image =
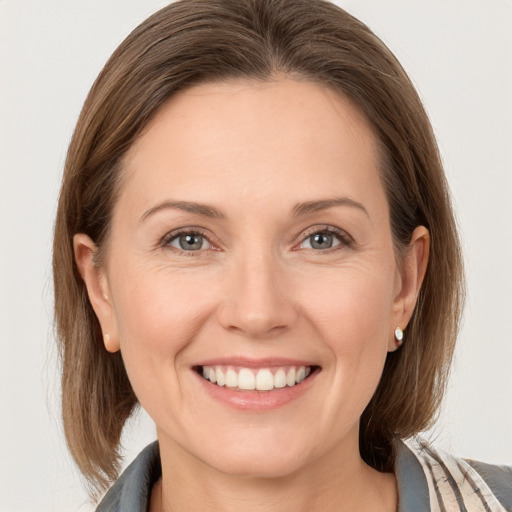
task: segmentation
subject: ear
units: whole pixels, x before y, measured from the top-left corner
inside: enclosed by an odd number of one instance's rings
[[[90,237],[84,234],[76,234],[73,238],[75,260],[80,274],[86,286],[90,302],[100,323],[106,350],[113,353],[119,350],[119,344],[117,332],[117,327],[109,287],[104,268],[97,266],[94,261],[94,256],[98,249]]]
[[[425,276],[429,258],[430,238],[428,230],[423,226],[418,226],[414,231],[402,265],[401,271],[398,271],[396,292],[393,304],[393,319],[392,330],[388,350],[393,351],[397,349],[399,345],[396,343],[394,331],[397,326],[404,331],[409,322],[414,310],[422,283]]]

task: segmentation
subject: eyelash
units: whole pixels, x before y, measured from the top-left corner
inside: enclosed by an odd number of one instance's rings
[[[175,240],[184,235],[199,236],[203,237],[206,241],[212,245],[214,245],[207,234],[200,229],[196,228],[183,228],[183,229],[169,233],[163,237],[160,246],[165,249],[169,249],[181,256],[193,257],[199,255],[195,253],[202,253],[204,250],[187,251],[170,246],[170,243]]]
[[[325,249],[306,249],[314,252],[323,254],[332,252],[344,248],[351,248],[354,243],[353,238],[344,231],[334,227],[325,225],[327,226],[315,226],[305,231],[302,235],[299,246],[303,244],[307,239],[316,234],[328,234],[336,236],[340,243],[333,247]],[[184,235],[199,236],[203,237],[209,244],[214,245],[207,234],[200,229],[196,228],[187,228],[169,233],[163,237],[159,245],[165,249],[169,249],[179,255],[190,257],[198,256],[203,250],[187,251],[170,246],[171,242]],[[294,248],[295,251],[300,249]]]
[[[315,226],[305,231],[301,238],[301,243],[298,245],[302,245],[307,239],[316,234],[328,234],[336,236],[340,242],[340,244],[336,246],[326,249],[320,250],[322,249],[309,249],[315,252],[323,254],[332,252],[338,250],[342,248],[350,248],[353,246],[354,242],[353,238],[344,231],[339,229],[332,226],[324,225],[326,226]]]

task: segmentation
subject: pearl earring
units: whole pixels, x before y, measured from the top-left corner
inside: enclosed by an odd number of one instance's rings
[[[394,334],[396,341],[396,346],[399,347],[403,344],[403,332],[401,328],[399,327],[397,327],[394,332]]]

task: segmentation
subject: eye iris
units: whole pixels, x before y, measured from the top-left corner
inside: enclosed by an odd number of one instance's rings
[[[311,241],[311,247],[315,249],[327,249],[332,247],[333,243],[333,236],[328,233],[316,233],[310,237]]]
[[[201,235],[189,234],[179,236],[179,245],[181,249],[186,250],[198,250],[202,248],[203,241],[203,237]]]

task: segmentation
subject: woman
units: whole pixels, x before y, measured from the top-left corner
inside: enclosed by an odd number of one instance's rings
[[[83,474],[99,489],[107,487],[119,472],[117,450],[122,427],[138,402],[156,422],[159,442],[145,450],[109,491],[97,510],[289,510],[503,510],[512,508],[511,470],[457,460],[426,446],[402,442],[429,427],[441,400],[456,335],[463,294],[461,256],[446,184],[431,127],[413,86],[392,54],[365,26],[329,2],[293,0],[188,0],[167,6],[138,27],[114,53],[95,83],[84,106],[69,149],[56,222],[54,256],[56,311],[63,357],[63,416],[69,447]]]

